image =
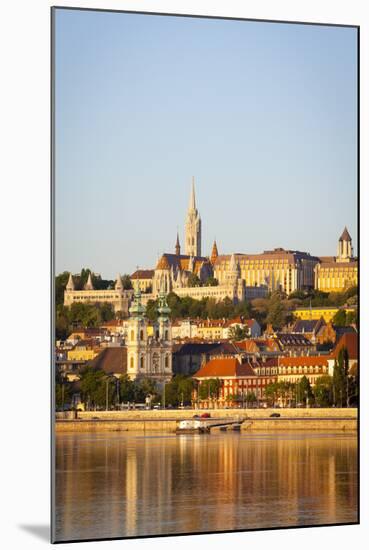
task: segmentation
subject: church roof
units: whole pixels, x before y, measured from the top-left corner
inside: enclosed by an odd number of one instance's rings
[[[344,241],[351,242],[352,240],[350,235],[346,227],[346,225],[344,229],[344,230],[339,240],[340,241]]]
[[[118,374],[122,375],[127,373],[127,347],[112,347],[110,348],[105,348],[92,360],[87,364],[95,369],[103,370],[106,374]]]
[[[145,270],[141,269],[143,270],[136,270],[130,277],[132,280],[137,279],[152,279],[152,278],[154,274],[154,270]]]
[[[209,263],[209,259],[206,257],[196,256],[192,257],[188,255],[179,255],[166,253],[161,256],[155,269],[165,269],[169,270],[173,267],[183,271],[189,270],[190,261],[193,257],[194,268],[194,272],[197,274],[200,270],[202,263]]]

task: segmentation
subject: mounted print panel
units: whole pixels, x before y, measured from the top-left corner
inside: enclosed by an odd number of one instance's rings
[[[52,542],[60,542],[350,524],[358,523],[358,198],[358,27],[63,8],[52,8],[53,265],[52,422]]]

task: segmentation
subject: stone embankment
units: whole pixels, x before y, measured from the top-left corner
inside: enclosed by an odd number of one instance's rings
[[[141,411],[137,410],[123,411],[94,411],[78,412],[76,419],[74,413],[56,413],[56,432],[89,432],[112,431],[156,431],[175,432],[179,421],[191,418],[196,414],[201,414],[208,411],[212,418],[238,418],[244,421],[242,425],[242,431],[248,430],[269,431],[311,430],[332,431],[353,431],[357,429],[357,409],[334,409],[243,409],[193,410],[157,410]],[[281,417],[273,418],[269,417],[274,413],[278,413]]]

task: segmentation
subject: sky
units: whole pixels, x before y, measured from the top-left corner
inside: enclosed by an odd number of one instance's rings
[[[182,243],[192,175],[195,179],[197,206],[202,219],[202,254],[209,255],[215,237],[220,255],[234,252],[257,253],[277,247],[306,251],[314,255],[336,255],[339,236],[347,225],[357,251],[357,60],[356,29],[352,28],[70,10],[57,9],[55,23],[55,270],[77,273],[85,266],[109,279],[120,273],[131,273],[137,268],[153,268],[162,252],[174,252],[177,229]]]

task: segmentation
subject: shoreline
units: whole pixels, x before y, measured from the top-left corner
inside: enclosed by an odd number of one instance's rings
[[[68,432],[81,433],[89,432],[124,431],[162,432],[175,433],[180,420],[189,420],[196,414],[200,414],[208,411],[213,419],[227,419],[234,418],[242,421],[241,432],[252,431],[289,431],[293,430],[308,431],[344,431],[357,432],[357,409],[277,409],[257,410],[233,409],[225,410],[220,409],[206,411],[202,410],[138,411],[115,411],[79,412],[77,419],[69,417],[64,413],[57,413],[55,428],[55,433],[64,433]],[[274,412],[280,414],[280,417],[274,418],[269,417]]]

